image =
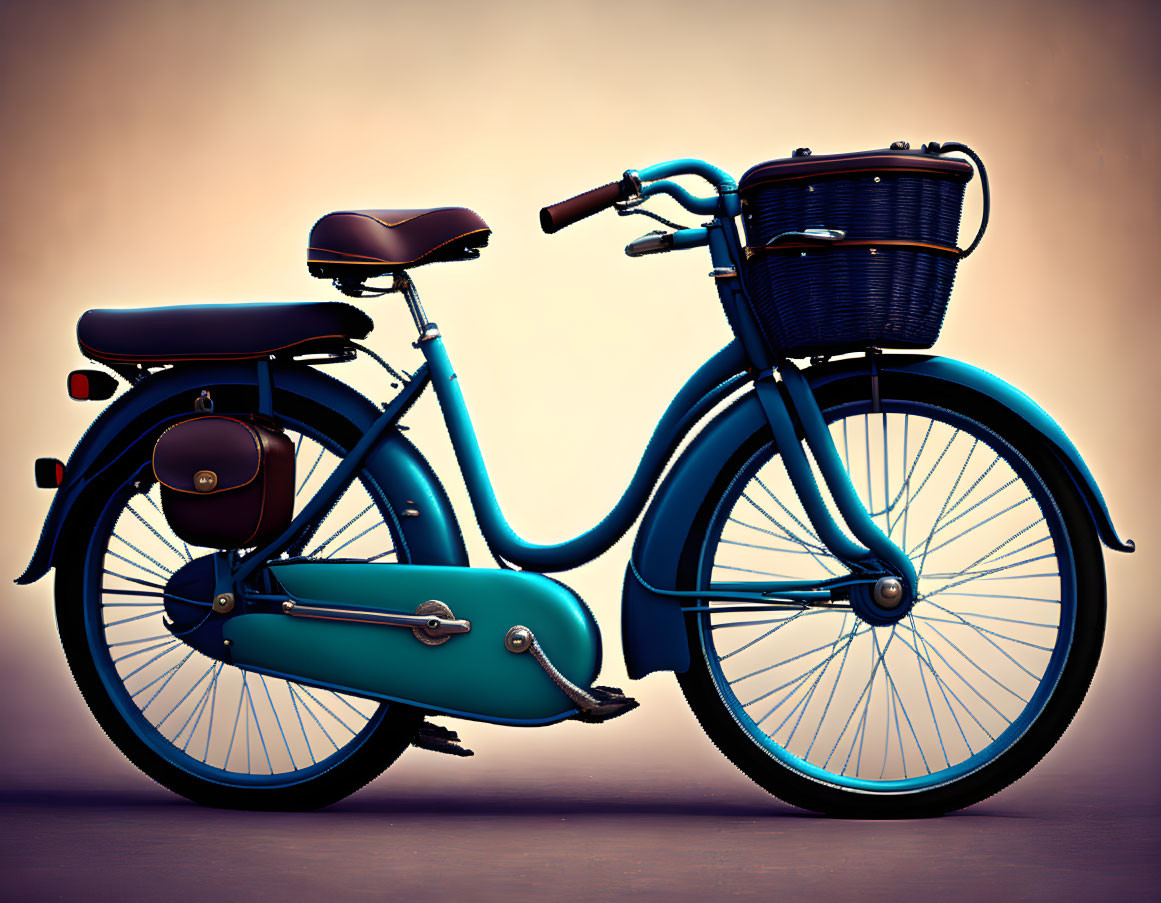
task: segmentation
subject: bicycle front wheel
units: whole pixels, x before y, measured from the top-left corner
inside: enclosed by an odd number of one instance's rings
[[[904,817],[937,814],[978,802],[1022,776],[1056,743],[1086,694],[1099,654],[1104,625],[1104,566],[1090,517],[1065,471],[1043,441],[980,396],[901,376],[884,382],[880,407],[874,408],[859,384],[841,383],[820,400],[834,441],[865,506],[882,529],[909,554],[919,575],[917,602],[901,620],[882,626],[865,621],[849,608],[739,611],[736,604],[713,602],[709,611],[687,615],[692,668],[678,680],[708,735],[735,764],[771,793],[806,809],[854,817]],[[688,578],[702,589],[714,582],[830,577],[846,572],[812,531],[768,432],[754,436],[740,472],[721,475],[708,524],[686,565]]]

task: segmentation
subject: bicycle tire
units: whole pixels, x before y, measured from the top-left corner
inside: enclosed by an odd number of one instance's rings
[[[971,462],[939,455],[932,472],[951,469],[952,499],[984,486],[968,506],[943,514],[954,502],[945,499],[928,532],[949,530],[935,541],[928,535],[926,549],[954,547],[960,528],[987,536],[989,506],[1014,506],[996,517],[1009,519],[1031,499],[1042,514],[1044,536],[1026,528],[1001,546],[1009,560],[990,573],[995,557],[963,570],[960,577],[920,577],[920,595],[906,625],[875,626],[846,611],[830,648],[804,650],[808,640],[789,641],[812,618],[785,612],[771,634],[736,652],[718,648],[715,632],[735,629],[722,613],[699,612],[686,614],[691,667],[677,678],[688,701],[708,736],[737,767],[770,793],[798,807],[842,817],[899,818],[937,815],[984,800],[1027,773],[1058,741],[1083,700],[1099,658],[1105,619],[1104,565],[1093,523],[1069,476],[1044,440],[992,401],[966,389],[953,389],[918,377],[894,376],[882,379],[882,414],[875,414],[863,380],[839,381],[819,391],[819,402],[842,453],[841,424],[864,421],[866,464],[851,459],[849,429],[845,461],[865,502],[882,494],[883,509],[871,512],[883,527],[906,534],[907,519],[891,510],[890,461],[899,444],[898,434],[889,442],[891,418],[924,418],[996,453],[995,472],[978,479]],[[733,516],[750,492],[769,489],[754,483],[781,469],[768,429],[750,436],[718,477],[683,553],[680,575],[686,587],[706,588],[716,568],[738,560],[728,543],[748,544],[731,531],[754,532]],[[1009,556],[1029,543],[1035,546],[1023,554],[1036,561],[1049,545],[1059,565],[1056,580],[1060,604],[1051,649],[1026,637],[1051,633],[1051,614],[1026,622],[1017,612],[1052,608],[1048,594],[1054,578],[1038,576],[1033,565]],[[814,565],[828,562],[817,551],[788,544],[795,554],[747,549],[779,577],[826,576]],[[832,662],[855,661],[849,650],[861,638],[872,651],[866,668],[873,686],[860,698],[841,664],[826,677]],[[804,512],[782,496],[768,532],[809,534]],[[878,776],[860,772],[871,720],[876,744],[882,739],[882,767]],[[888,636],[902,636],[893,661],[909,658],[911,667],[901,687],[888,669]],[[910,486],[937,450],[935,445],[909,461],[904,453],[899,473]],[[981,613],[953,608],[940,584],[951,583],[976,609],[1006,598],[1004,613],[994,605]],[[843,726],[825,725],[834,698],[857,699]],[[993,478],[1012,474],[1028,499],[1012,502],[1007,488],[990,495]],[[778,685],[788,671],[784,653],[808,671],[806,681]],[[883,702],[872,712],[877,651],[883,666]],[[775,688],[768,693],[741,692],[737,687],[756,676]],[[878,456],[871,447],[874,418],[882,418],[883,452]],[[1036,681],[1026,693],[1013,663]],[[999,593],[976,592],[984,580],[999,582]],[[1038,589],[1014,593],[1009,587],[1017,578]],[[906,492],[906,510],[919,510],[918,497]],[[1000,721],[967,691],[973,690],[1002,717]],[[989,699],[979,688],[987,679],[997,683]],[[816,714],[819,719],[809,746],[803,747]],[[814,749],[825,726],[830,730],[827,741]],[[785,568],[787,560],[799,561],[799,573]],[[966,752],[952,750],[961,733]],[[783,709],[763,718],[768,703]],[[736,654],[749,664],[723,663]],[[1015,682],[1005,691],[997,674]],[[879,482],[871,475],[881,465],[884,478]],[[955,664],[969,675],[950,676]],[[837,610],[812,619],[839,618]],[[877,725],[879,709],[886,713],[884,726]],[[795,732],[806,722],[804,734],[795,742]],[[981,734],[967,716],[980,719]],[[896,506],[904,495],[900,478]],[[742,630],[764,631],[744,622]],[[929,711],[931,726],[919,723]],[[823,758],[834,740],[832,758]]]

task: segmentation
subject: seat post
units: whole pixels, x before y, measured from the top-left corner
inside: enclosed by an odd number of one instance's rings
[[[435,324],[428,321],[418,292],[406,271],[398,271],[394,278],[394,290],[402,293],[417,329],[419,333],[419,341],[423,341],[440,336],[439,331]]]

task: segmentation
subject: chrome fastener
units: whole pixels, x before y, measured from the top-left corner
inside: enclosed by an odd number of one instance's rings
[[[901,603],[903,596],[903,587],[901,581],[894,577],[883,577],[876,582],[873,593],[876,603],[887,609],[893,609]]]

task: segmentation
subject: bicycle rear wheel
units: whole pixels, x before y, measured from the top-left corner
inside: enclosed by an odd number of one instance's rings
[[[78,516],[93,529],[70,543],[56,570],[56,606],[59,632],[73,676],[95,717],[120,750],[150,777],[179,794],[204,805],[246,809],[314,809],[342,799],[376,777],[404,751],[414,737],[423,714],[409,706],[366,699],[246,671],[192,649],[163,625],[163,591],[173,574],[213,551],[188,546],[167,526],[147,458],[122,469],[136,476],[107,483],[106,492]],[[365,473],[338,499],[302,550],[307,557],[390,562],[406,560],[384,491]],[[307,501],[362,433],[347,416],[300,397],[278,416],[296,447],[296,508]],[[219,410],[230,411],[231,392],[224,388],[213,393]]]
[[[765,789],[800,807],[844,816],[897,817],[937,814],[978,802],[1025,774],[1056,742],[1082,702],[1098,659],[1104,624],[1104,567],[1090,518],[1058,461],[1037,436],[1021,431],[992,404],[968,391],[934,390],[920,379],[884,380],[881,411],[874,411],[860,384],[841,383],[820,399],[832,436],[863,502],[879,525],[910,554],[919,575],[918,600],[904,619],[890,625],[872,625],[850,610],[738,611],[736,605],[711,603],[711,611],[687,615],[692,667],[678,679],[707,733],[730,759]],[[739,472],[721,475],[706,528],[685,563],[687,578],[698,588],[724,581],[827,577],[846,572],[815,536],[767,432],[752,439]]]

